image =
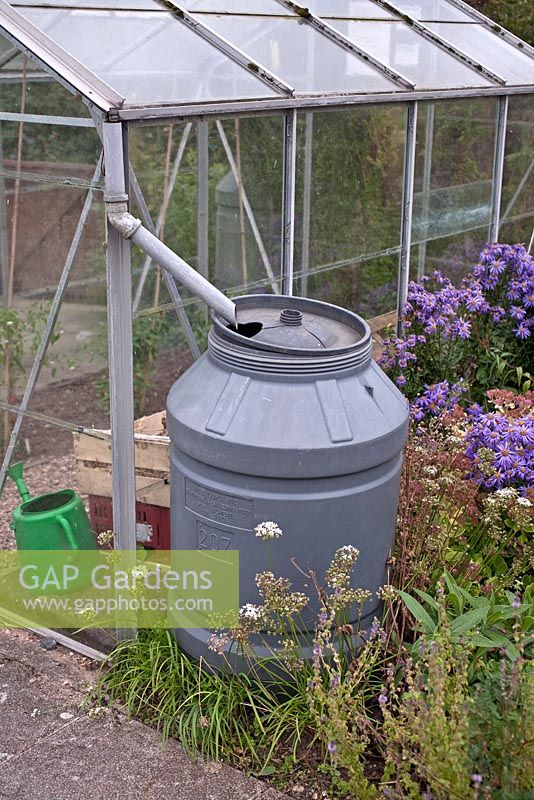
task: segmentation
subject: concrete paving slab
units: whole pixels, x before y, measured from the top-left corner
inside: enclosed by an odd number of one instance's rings
[[[164,798],[186,800],[283,800],[283,795],[229,767],[200,759],[194,760],[174,741],[164,743],[157,731],[131,720],[116,709],[93,717],[84,702],[88,687],[95,682],[97,674],[93,663],[61,647],[48,651],[41,648],[39,638],[23,631],[0,631],[0,799],[5,800],[160,800]]]

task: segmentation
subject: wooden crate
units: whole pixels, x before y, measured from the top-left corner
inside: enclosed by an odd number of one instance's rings
[[[140,419],[135,422],[135,465],[137,498],[140,502],[163,507],[170,507],[169,487],[168,483],[170,467],[170,440],[167,434],[165,412],[160,412]],[[83,494],[105,497],[112,497],[111,460],[111,447],[110,442],[82,434],[74,433],[74,447],[77,465],[79,491]]]

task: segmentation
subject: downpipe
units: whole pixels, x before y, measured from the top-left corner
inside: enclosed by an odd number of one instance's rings
[[[108,202],[108,208],[107,217],[111,225],[120,233],[123,238],[128,239],[134,243],[148,256],[174,277],[178,282],[186,287],[196,296],[204,301],[213,310],[234,326],[237,326],[236,305],[219,290],[162,242],[144,226],[141,221],[128,212],[125,202]]]

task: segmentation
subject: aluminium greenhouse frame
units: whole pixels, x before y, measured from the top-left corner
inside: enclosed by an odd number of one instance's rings
[[[132,316],[132,282],[130,240],[113,225],[112,212],[134,200],[145,228],[157,235],[161,223],[152,219],[128,158],[128,127],[186,121],[183,137],[164,196],[170,197],[188,135],[195,124],[199,157],[197,171],[199,197],[197,221],[199,272],[207,276],[207,120],[213,119],[234,176],[237,167],[219,119],[237,116],[280,113],[284,115],[281,288],[273,274],[250,204],[243,189],[243,203],[272,289],[290,295],[294,292],[295,198],[297,147],[297,111],[305,111],[303,242],[302,264],[303,294],[306,290],[309,250],[313,125],[313,112],[387,103],[405,104],[404,170],[400,243],[390,251],[399,254],[397,313],[400,321],[407,294],[410,268],[418,104],[428,100],[423,185],[429,190],[435,101],[473,97],[498,97],[489,240],[498,240],[509,96],[534,93],[534,49],[503,29],[496,30],[492,22],[460,0],[448,0],[449,4],[467,14],[482,27],[489,27],[505,42],[532,59],[533,73],[529,85],[508,85],[504,78],[386,0],[372,0],[380,7],[409,25],[417,34],[485,78],[490,86],[419,91],[406,76],[374,57],[321,18],[288,0],[278,0],[280,5],[304,18],[319,34],[361,58],[392,81],[400,91],[350,94],[339,93],[298,94],[286,80],[269,70],[185,10],[179,2],[164,2],[166,9],[172,8],[182,23],[276,92],[275,97],[200,103],[127,105],[125,98],[4,1],[0,0],[0,32],[14,43],[17,53],[21,51],[71,91],[79,92],[90,109],[93,121],[87,119],[0,112],[0,121],[22,121],[98,128],[104,154],[96,167],[94,182],[105,172],[105,202],[107,210],[107,262],[113,519],[116,547],[129,551],[136,548]],[[22,400],[0,474],[1,490],[27,408],[52,334],[77,249],[83,233],[94,191],[91,187],[87,195]],[[163,269],[165,282],[194,358],[200,353],[173,277]],[[510,203],[510,208],[534,169],[533,161]],[[5,264],[5,239],[0,218],[0,251]],[[141,280],[145,278],[151,262],[147,255]],[[133,299],[137,309],[143,283]],[[423,254],[427,243],[421,243],[418,251]]]

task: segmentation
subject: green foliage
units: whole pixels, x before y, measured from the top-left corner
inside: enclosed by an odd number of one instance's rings
[[[43,303],[35,303],[29,307],[26,313],[22,313],[13,308],[5,309],[0,309],[0,359],[3,363],[7,353],[9,352],[10,363],[15,369],[15,375],[23,372],[23,360],[24,356],[36,350],[49,312],[49,304]],[[60,334],[54,333],[51,340],[51,344],[57,341]]]
[[[525,592],[522,602],[514,593],[507,591],[500,597],[473,594],[456,582],[450,574],[445,571],[441,602],[422,590],[415,588],[414,592],[419,599],[399,589],[400,595],[424,636],[414,646],[414,651],[425,647],[425,641],[439,630],[440,622],[440,607],[445,611],[450,638],[453,643],[459,645],[468,644],[472,652],[471,659],[471,679],[476,676],[475,669],[481,664],[481,657],[488,651],[504,651],[511,660],[517,659],[519,654],[515,641],[517,629],[526,634],[534,628],[534,588],[531,584]]]
[[[534,670],[531,663],[520,653],[514,661],[502,660],[487,670],[473,693],[473,702],[470,716],[471,736],[471,759],[478,773],[487,776],[492,798],[496,800],[530,800],[534,786]]]
[[[147,316],[143,315],[134,318],[132,325],[133,351],[134,410],[135,416],[141,416],[143,412],[146,393],[152,382],[157,366],[156,361],[158,353],[162,343],[169,331],[169,321],[166,315],[159,313]],[[98,387],[99,393],[105,406],[109,406],[109,378],[107,370],[98,381]],[[99,337],[97,344],[97,352],[107,354],[107,340],[103,337]]]
[[[423,788],[436,800],[464,799],[473,798],[469,767],[469,716],[471,705],[468,686],[468,648],[455,642],[447,617],[443,603],[438,603],[439,624],[434,632],[432,645],[413,666],[411,660],[405,664],[403,691],[399,696],[392,669],[389,673],[384,696],[387,700],[383,705],[386,764],[383,781],[393,792],[391,796],[402,798],[419,798]]]
[[[196,662],[181,651],[170,631],[142,631],[135,641],[122,644],[114,651],[99,688],[100,703],[107,697],[109,701],[119,700],[126,705],[128,712],[159,728],[165,737],[177,737],[187,749],[213,759],[225,759],[238,764],[246,751],[248,767],[260,773],[267,768],[281,742],[295,752],[303,735],[310,727],[311,713],[307,705],[305,686],[307,675],[292,685],[292,691],[286,691],[278,670],[278,686],[265,681],[259,681],[253,675],[214,673],[205,661]]]
[[[12,391],[19,389],[18,384],[24,376],[25,370],[24,359],[36,351],[40,341],[49,310],[50,304],[39,302],[31,305],[24,314],[14,308],[0,309],[0,364],[4,365],[9,362],[9,371],[7,375],[4,369],[0,374],[0,386],[10,402]],[[49,347],[59,339],[60,333],[53,331]],[[0,418],[0,433],[3,437],[4,418]],[[8,385],[5,385],[6,376]]]
[[[99,701],[123,701],[129,712],[160,728],[165,736],[177,736],[186,747],[212,758],[223,759],[276,781],[282,789],[295,768],[303,769],[310,747],[322,754],[314,781],[327,781],[329,796],[373,799],[380,796],[406,800],[472,800],[480,796],[493,800],[525,800],[533,774],[524,750],[532,749],[533,704],[528,692],[532,690],[532,670],[527,669],[528,638],[533,627],[534,587],[528,585],[521,603],[512,591],[490,597],[467,590],[447,572],[437,584],[436,595],[417,589],[398,592],[423,633],[415,643],[397,641],[375,620],[362,643],[357,626],[346,621],[361,617],[361,607],[369,598],[368,592],[350,587],[350,576],[359,552],[350,546],[338,550],[320,585],[313,573],[310,578],[318,592],[322,609],[315,629],[311,664],[302,662],[301,641],[294,623],[308,597],[290,591],[290,582],[265,571],[256,577],[264,605],[243,607],[239,628],[214,635],[212,649],[219,654],[232,641],[246,658],[248,641],[266,629],[279,640],[270,660],[249,661],[250,673],[214,672],[205,660],[196,661],[181,652],[170,631],[141,632],[137,641],[119,644],[100,683]],[[395,613],[394,589],[386,585],[380,593],[386,603],[386,618]],[[380,754],[383,767],[370,778],[369,762]],[[511,730],[508,751],[502,752],[507,729]],[[495,742],[487,742],[495,730]]]

